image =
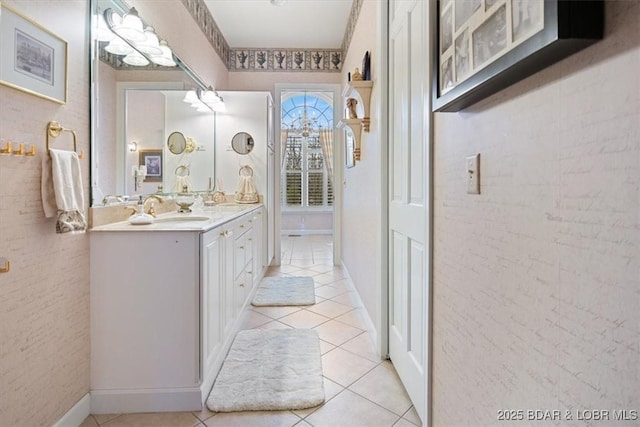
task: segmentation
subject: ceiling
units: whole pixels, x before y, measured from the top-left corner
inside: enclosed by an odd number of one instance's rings
[[[204,0],[230,47],[237,48],[341,48],[353,0],[288,0],[281,6],[274,5],[268,0]]]

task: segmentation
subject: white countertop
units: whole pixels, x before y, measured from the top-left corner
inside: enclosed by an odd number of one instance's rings
[[[196,209],[189,213],[170,212],[157,216],[152,224],[137,225],[131,224],[127,221],[117,222],[99,226],[93,228],[89,231],[95,232],[118,231],[140,232],[143,231],[188,231],[205,232],[263,206],[262,204],[224,204]]]

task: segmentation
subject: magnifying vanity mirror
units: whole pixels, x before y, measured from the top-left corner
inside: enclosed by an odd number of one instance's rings
[[[175,131],[171,133],[167,139],[167,146],[169,150],[172,154],[177,154],[175,155],[181,154],[185,151],[187,144],[187,140],[184,135],[180,132]]]
[[[133,66],[121,56],[109,52],[105,49],[111,42],[98,37],[105,31],[103,19],[104,11],[110,9],[121,15],[127,12],[130,6],[139,6],[140,18],[145,21],[144,10],[150,15],[154,8],[162,8],[161,2],[141,2],[132,0],[91,0],[91,10],[94,17],[91,29],[91,36],[94,61],[91,65],[92,91],[92,120],[91,192],[92,206],[101,206],[107,195],[134,196],[155,193],[161,190],[165,192],[180,192],[175,188],[181,179],[173,172],[181,165],[187,166],[191,172],[189,178],[193,191],[206,191],[210,177],[215,179],[215,112],[209,108],[197,110],[184,101],[188,91],[203,90],[208,87],[182,60],[173,54],[174,65],[162,66],[151,63],[145,66]],[[144,164],[150,153],[161,159],[160,173],[152,177],[147,176],[136,186],[133,170]],[[130,149],[128,144],[136,141],[135,149]],[[143,22],[153,27],[154,22]]]
[[[231,145],[234,151],[239,154],[243,155],[248,154],[253,150],[255,142],[253,138],[249,133],[245,132],[239,132],[232,137]]]

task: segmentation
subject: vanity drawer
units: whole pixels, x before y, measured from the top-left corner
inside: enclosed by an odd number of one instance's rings
[[[236,278],[241,274],[248,262],[250,262],[252,258],[252,250],[253,246],[251,228],[237,238],[236,239],[234,245],[234,278]]]

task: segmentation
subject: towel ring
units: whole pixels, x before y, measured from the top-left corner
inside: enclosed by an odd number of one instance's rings
[[[180,165],[175,169],[174,174],[177,176],[182,176],[180,177],[189,176],[190,174],[190,167],[186,165]]]
[[[56,138],[59,137],[62,132],[70,132],[73,137],[73,151],[77,153],[77,135],[75,131],[71,129],[64,128],[56,121],[51,121],[47,123],[46,142],[46,148],[48,152],[50,145],[50,137]],[[81,159],[84,157],[82,152],[77,155]]]
[[[242,166],[239,170],[239,176],[248,177],[254,176],[253,175],[253,169],[248,165],[244,165],[246,166]]]

